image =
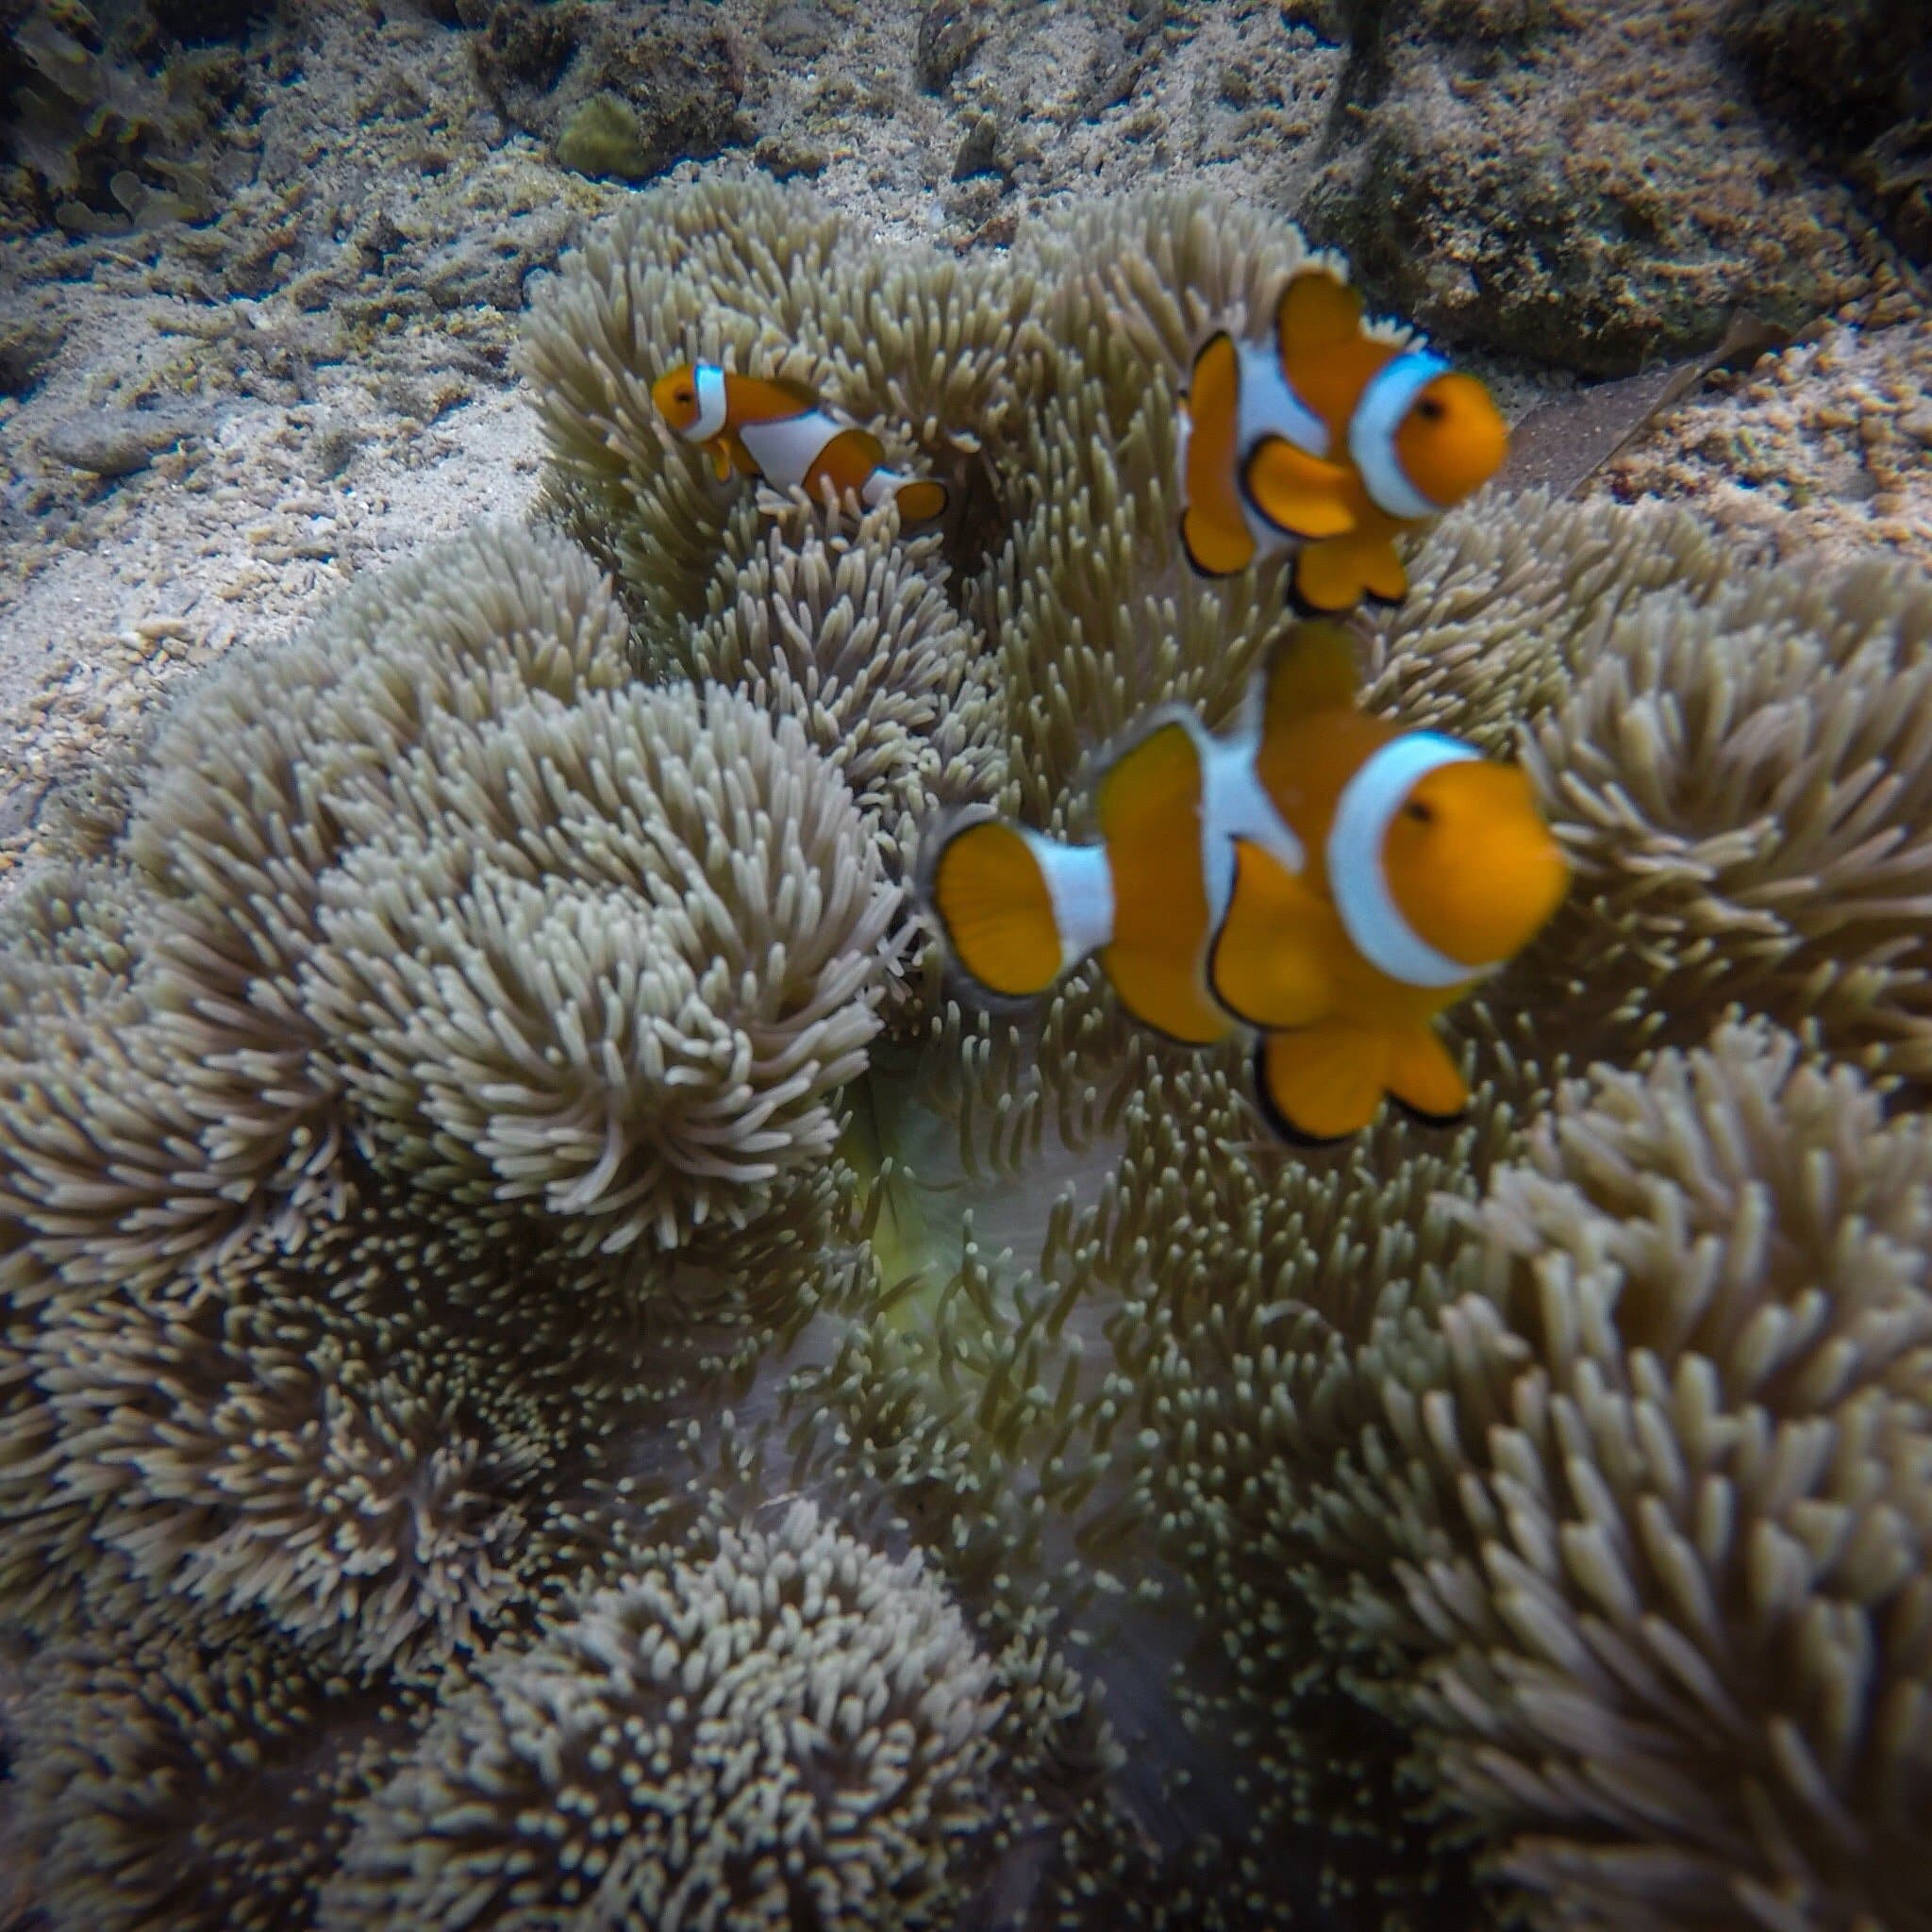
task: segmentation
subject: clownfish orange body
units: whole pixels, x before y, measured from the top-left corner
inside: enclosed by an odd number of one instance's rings
[[[1467,1103],[1467,1085],[1430,1023],[1521,949],[1557,907],[1568,870],[1522,773],[1440,734],[1406,730],[1357,709],[1352,643],[1338,625],[1300,625],[1257,677],[1244,720],[1229,737],[1213,738],[1191,712],[1169,715],[1111,760],[1095,793],[1100,843],[1073,846],[980,814],[941,828],[921,863],[926,899],[960,968],[995,995],[1037,995],[1087,955],[1095,954],[1123,1003],[1141,1022],[1187,1043],[1210,1044],[1241,1026],[1258,1033],[1255,1075],[1262,1110],[1284,1138],[1321,1141],[1356,1133],[1373,1119],[1386,1094],[1428,1119],[1454,1118]]]
[[[654,404],[675,433],[708,451],[719,481],[726,481],[734,471],[760,478],[781,491],[801,487],[813,495],[851,492],[869,508],[891,497],[908,522],[925,522],[942,514],[948,499],[944,485],[931,478],[910,477],[884,468],[884,447],[873,433],[827,415],[808,390],[790,380],[741,375],[709,363],[682,364],[658,378],[652,391]]]
[[[1291,276],[1277,304],[1274,343],[1266,347],[1217,332],[1197,352],[1185,410],[1182,537],[1191,563],[1208,575],[1236,573],[1264,551],[1294,547],[1293,594],[1303,607],[1316,612],[1342,611],[1365,597],[1394,603],[1407,591],[1407,577],[1391,539],[1468,497],[1500,468],[1507,447],[1507,430],[1482,383],[1422,351],[1398,347],[1365,334],[1358,293],[1324,266],[1310,266]]]

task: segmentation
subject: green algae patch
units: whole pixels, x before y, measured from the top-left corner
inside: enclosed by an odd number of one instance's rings
[[[587,176],[608,176],[635,182],[649,178],[662,164],[647,144],[637,113],[626,102],[610,92],[600,92],[585,100],[573,113],[557,139],[556,157],[560,164]]]

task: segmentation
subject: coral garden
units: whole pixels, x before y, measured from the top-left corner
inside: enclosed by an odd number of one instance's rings
[[[1932,1927],[1932,582],[1898,565],[1807,570],[1743,563],[1687,514],[1486,493],[1416,547],[1408,601],[1360,637],[1367,703],[1522,757],[1578,874],[1555,925],[1455,1020],[1477,1099],[1453,1129],[1387,1118],[1354,1144],[1306,1154],[1270,1139],[1233,1052],[1194,1054],[1135,1029],[1090,968],[1017,1012],[958,999],[909,895],[921,827],[968,800],[1076,831],[1089,755],[1155,703],[1180,699],[1221,724],[1287,617],[1278,558],[1218,583],[1187,569],[1175,526],[1176,401],[1203,329],[1258,330],[1304,245],[1292,229],[1197,194],[1094,203],[1022,231],[1000,258],[882,248],[804,194],[764,184],[653,191],[590,241],[538,300],[522,356],[552,454],[544,523],[490,525],[347,594],[294,641],[234,654],[185,689],[141,747],[63,801],[62,854],[0,913],[0,1602],[31,1687],[18,1726],[13,1857],[52,1928],[1464,1925]],[[954,486],[961,514],[940,534],[714,480],[651,408],[652,378],[693,354],[806,382]]]

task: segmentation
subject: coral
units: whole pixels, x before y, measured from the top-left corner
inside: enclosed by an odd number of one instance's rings
[[[618,1249],[648,1237],[670,1248],[706,1221],[747,1222],[768,1204],[774,1181],[828,1154],[838,1132],[826,1097],[863,1069],[882,988],[881,943],[898,901],[847,792],[791,720],[774,725],[745,698],[714,687],[595,694],[564,713],[541,706],[498,714],[451,755],[432,752],[401,774],[400,798],[370,814],[365,837],[325,893],[331,946],[307,977],[308,1008],[333,1033],[351,1091],[365,1108],[387,1162],[491,1222],[517,1217],[525,1200],[584,1248]],[[499,841],[478,851],[478,832],[495,816]]]
[[[643,1921],[731,1926],[909,1925],[954,1915],[1010,1802],[1000,1790],[1002,1677],[917,1557],[894,1562],[825,1524],[809,1503],[796,1503],[768,1530],[725,1531],[709,1556],[666,1556],[642,1565],[533,1644],[483,1658],[475,1688],[447,1705],[408,1763],[367,1806],[319,1921],[340,1932],[386,1922],[430,1927]]]
[[[262,1614],[324,1655],[382,1664],[407,1650],[448,1650],[498,1614],[542,1549],[534,1530],[560,1429],[608,1413],[628,1382],[673,1382],[687,1364],[676,1340],[643,1343],[634,1315],[658,1286],[641,1268],[571,1271],[569,1297],[544,1285],[563,1271],[538,1244],[437,1232],[408,1199],[365,1181],[348,1191],[342,1220],[319,1226],[294,1250],[263,1232],[201,1272],[192,1302],[135,1288],[56,1298],[23,1344],[17,1368],[31,1380],[8,1417],[1,1489],[19,1525],[0,1578],[9,1598],[41,1603],[106,1549],[156,1594]]]
[[[64,227],[114,233],[212,213],[219,192],[213,174],[214,158],[200,152],[210,127],[234,113],[243,94],[243,74],[233,50],[218,43],[244,33],[261,8],[242,5],[216,9],[104,3],[97,15],[83,6],[36,0],[10,31],[8,71],[0,71],[9,145]]]
[[[742,687],[761,709],[797,719],[816,748],[844,777],[895,874],[906,876],[919,825],[943,806],[987,797],[997,787],[1001,716],[974,637],[946,594],[948,573],[936,537],[898,540],[893,508],[869,512],[850,535],[775,523],[729,580],[714,579],[707,621],[679,638],[669,655],[684,675]]]
[[[1496,1870],[1524,1887],[1541,1923],[1635,1926],[1924,1924],[1921,1834],[1931,1792],[1922,1737],[1932,1659],[1925,1565],[1932,1530],[1932,1301],[1926,1272],[1932,1148],[1923,1118],[1890,1120],[1857,1073],[1807,1060],[1791,1038],[1762,1023],[1721,1028],[1707,1049],[1661,1054],[1644,1074],[1603,1070],[1566,1090],[1468,1217],[1481,1249],[1476,1279],[1432,1316],[1435,1343],[1371,1350],[1384,1416],[1306,1509],[1332,1564],[1329,1612],[1362,1640],[1373,1698],[1407,1734],[1447,1807],[1482,1824]]]
[[[1332,122],[1336,140],[1300,212],[1312,236],[1347,251],[1374,297],[1455,341],[1474,341],[1595,374],[1614,375],[1715,344],[1738,308],[1794,326],[1844,300],[1864,274],[1848,232],[1853,205],[1840,183],[1796,171],[1777,133],[1738,104],[1716,1],[1643,0],[1608,9],[1575,5],[1423,6],[1416,0],[1351,0],[1352,85]]]
[[[268,1638],[242,1618],[225,1618],[192,1641],[123,1626],[76,1639],[36,1657],[20,1724],[15,1840],[40,1848],[33,1870],[34,1897],[49,1924],[98,1932],[266,1932],[312,1921],[316,1888],[337,1859],[351,1829],[351,1804],[376,1786],[408,1735],[404,1714],[414,1700],[379,1682],[346,1679],[318,1670],[298,1647]]]
[[[1932,589],[1911,572],[1872,561],[1825,575],[1794,567],[1732,581],[1696,609],[1690,597],[1666,590],[1647,599],[1602,634],[1561,709],[1540,720],[1528,756],[1533,777],[1556,810],[1582,888],[1572,907],[1593,974],[1628,981],[1656,1011],[1707,1010],[1736,997],[1791,1024],[1810,1023],[1836,1051],[1922,1079],[1932,1070],[1931,849],[1924,832],[1932,800]]]

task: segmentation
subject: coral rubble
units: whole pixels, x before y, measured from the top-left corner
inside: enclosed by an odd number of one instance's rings
[[[1456,1128],[1387,1119],[1352,1145],[1303,1155],[1268,1138],[1233,1050],[1196,1055],[1134,1028],[1091,972],[1016,1011],[962,1007],[904,891],[933,812],[979,800],[1077,834],[1083,760],[1148,707],[1177,698],[1222,723],[1286,619],[1278,558],[1209,585],[1179,555],[1170,478],[1190,344],[1207,325],[1258,331],[1306,244],[1291,227],[1180,193],[1080,207],[973,260],[876,245],[799,191],[710,184],[641,195],[539,299],[523,356],[552,452],[543,526],[486,525],[189,684],[145,741],[65,808],[65,853],[0,912],[0,1607],[35,1666],[18,1729],[19,1840],[55,1929],[275,1924],[870,1926],[1924,1925],[1932,1912],[1912,1834],[1926,1807],[1927,1141],[1932,587],[1902,567],[1764,568],[1682,512],[1486,494],[1417,546],[1408,602],[1360,639],[1368,702],[1524,759],[1579,874],[1563,917],[1457,1021],[1476,1100]],[[650,408],[652,377],[691,355],[798,378],[953,486],[958,513],[939,532],[715,477]]]

